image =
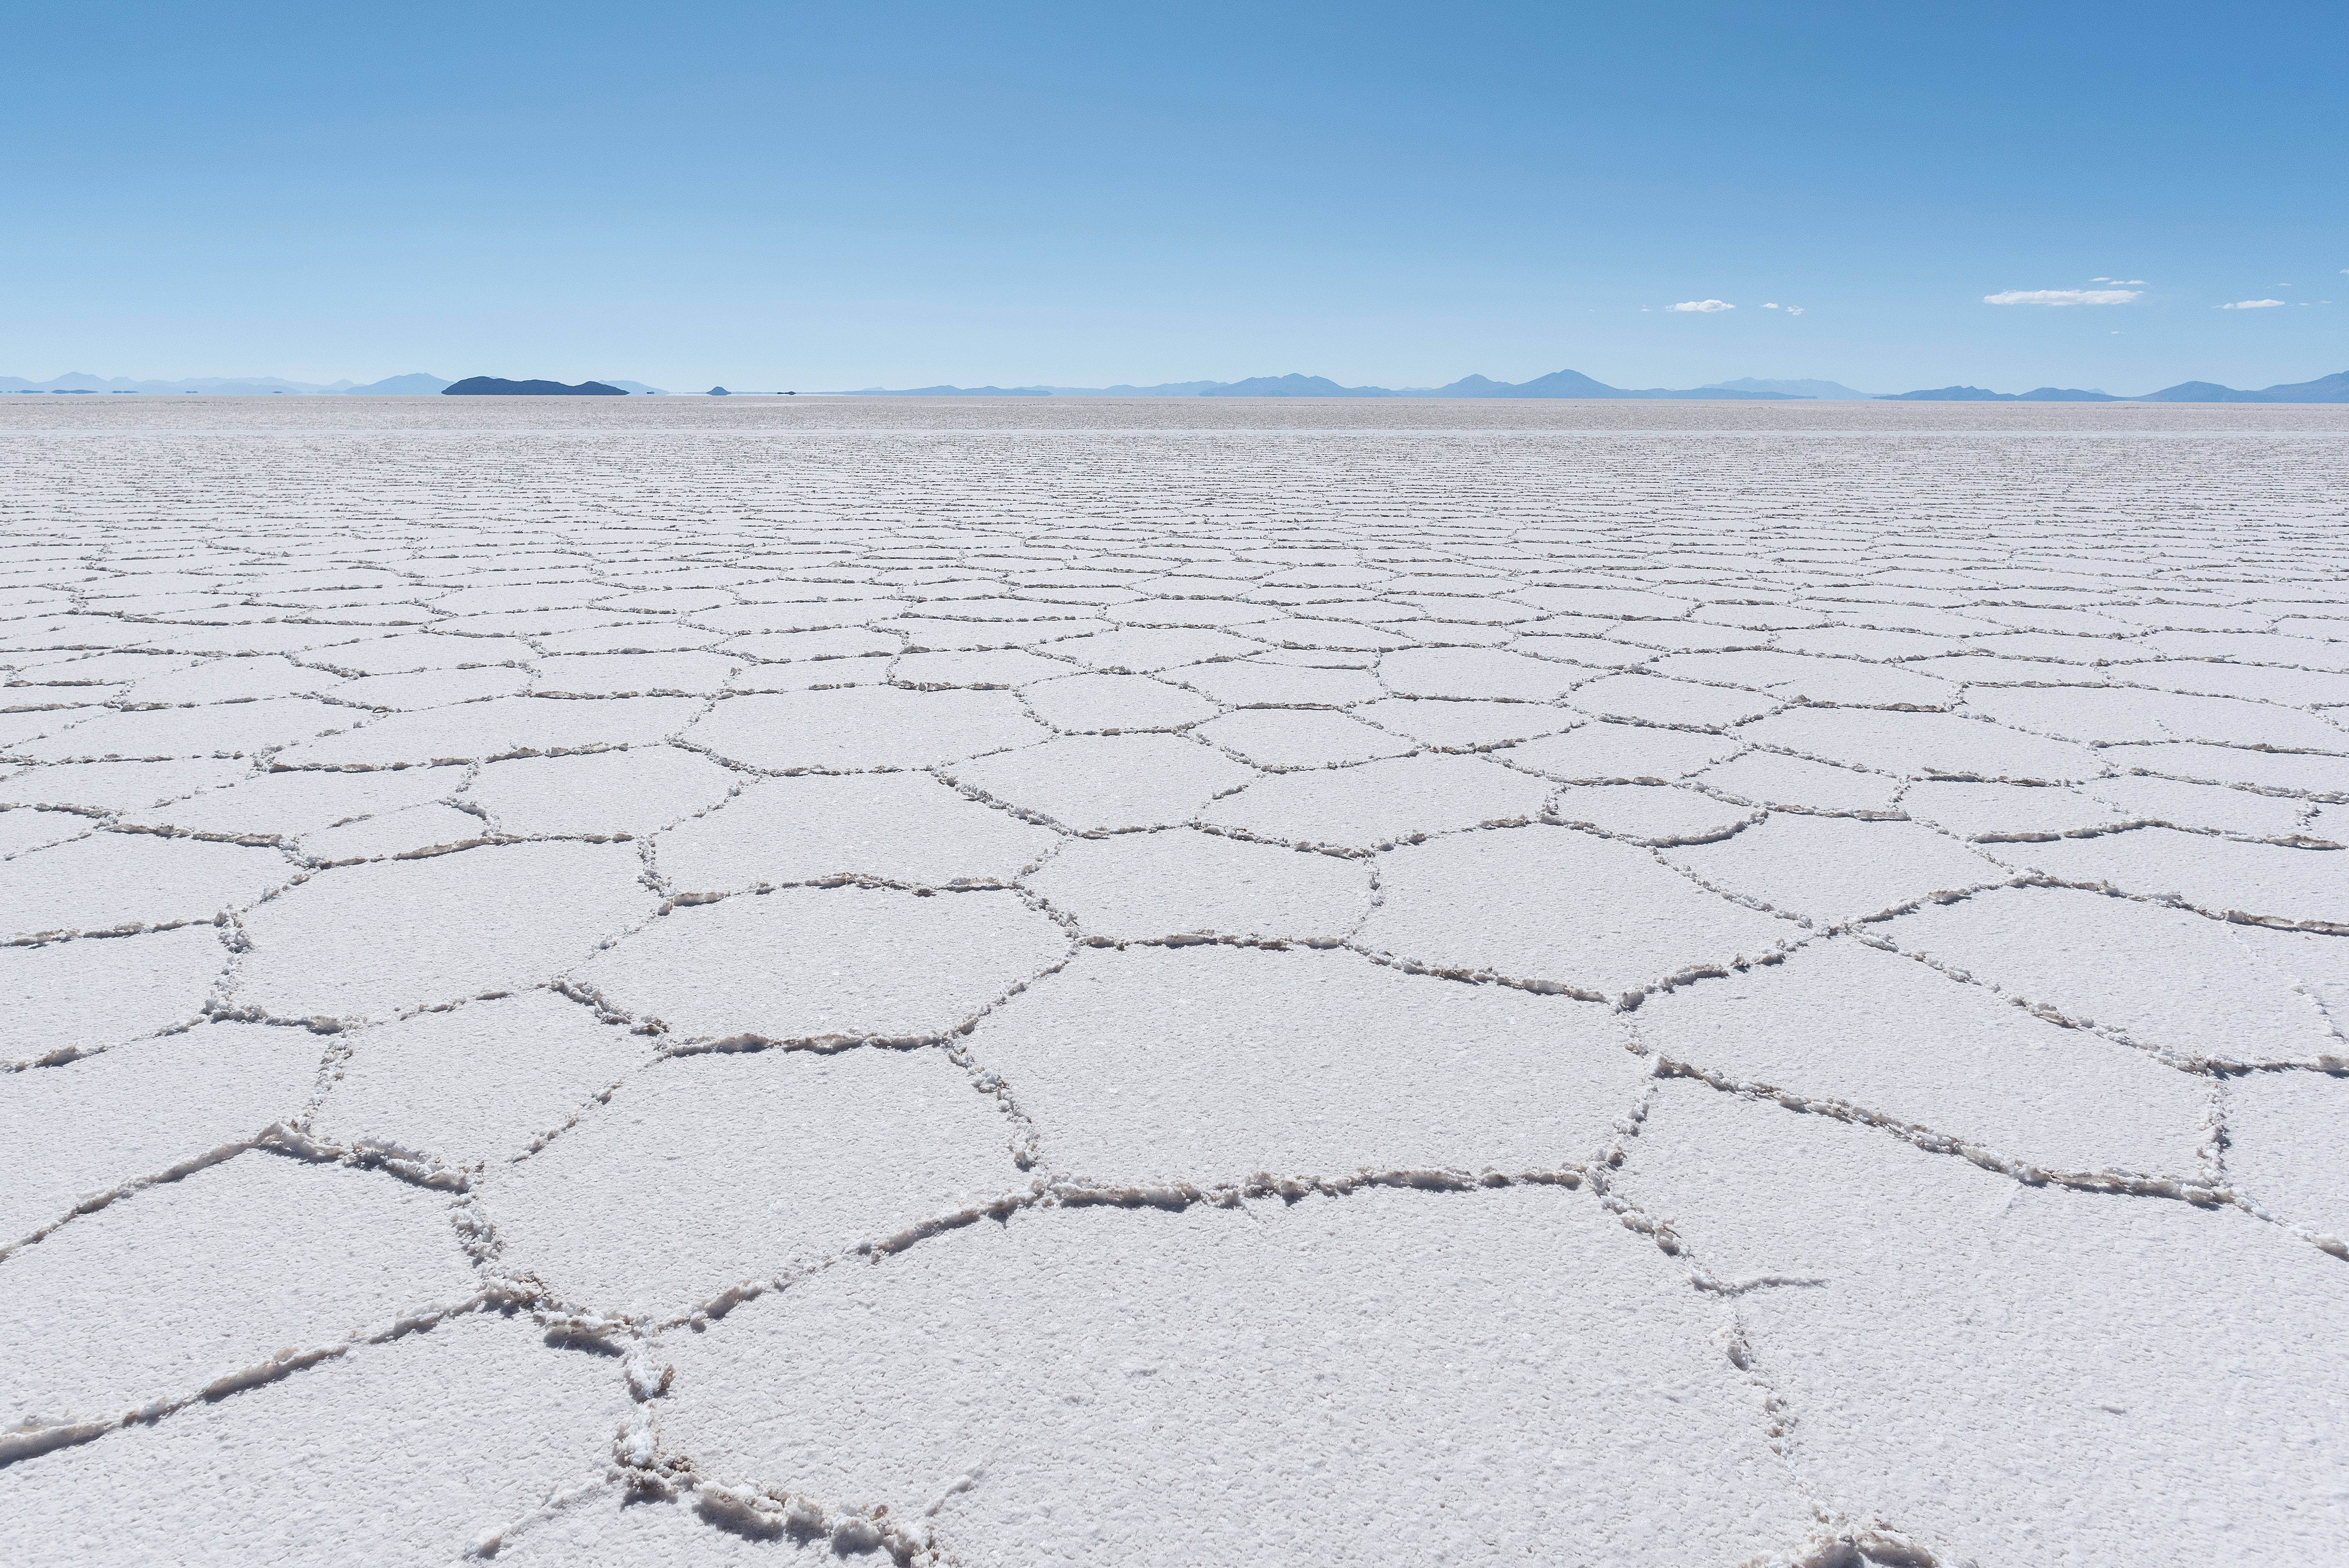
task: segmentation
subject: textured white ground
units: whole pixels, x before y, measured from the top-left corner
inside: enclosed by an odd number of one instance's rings
[[[0,1562],[57,1563],[1060,1564],[2192,1565],[2342,1562],[2349,1522],[2349,416],[2325,409],[839,404],[570,405],[26,399],[0,409]]]

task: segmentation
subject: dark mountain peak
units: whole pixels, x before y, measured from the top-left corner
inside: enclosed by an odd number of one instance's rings
[[[589,381],[574,386],[549,380],[510,380],[487,377],[473,377],[458,381],[442,388],[443,395],[530,396],[627,396],[622,389],[598,382]]]

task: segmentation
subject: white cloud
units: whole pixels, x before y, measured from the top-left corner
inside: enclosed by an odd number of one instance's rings
[[[1774,302],[1764,302],[1762,308],[1774,310],[1781,308],[1779,304]]]
[[[2097,290],[2012,290],[1983,296],[1983,303],[2000,305],[2024,304],[2060,306],[2077,305],[2108,305],[2130,303],[2139,297],[2136,291],[2127,289],[2104,289]]]
[[[2238,310],[2259,309],[2283,306],[2287,302],[2268,298],[2227,303],[2216,307],[2228,310]]]
[[[1676,303],[1666,307],[1669,311],[1683,313],[1700,313],[1710,314],[1728,311],[1735,308],[1734,304],[1716,299]]]
[[[1785,307],[1790,315],[1798,315],[1804,314],[1806,307],[1789,305]]]
[[[2124,287],[2145,285],[2146,280],[2126,280],[2106,277],[2097,277],[2091,280],[2092,282]]]

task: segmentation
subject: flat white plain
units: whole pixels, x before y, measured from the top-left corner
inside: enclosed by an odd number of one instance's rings
[[[15,1328],[0,1412],[0,1556],[13,1563],[909,1563],[2209,1564],[2327,1560],[2349,1529],[2349,1140],[2348,416],[2325,407],[1113,402],[24,399],[0,407],[0,1294]]]

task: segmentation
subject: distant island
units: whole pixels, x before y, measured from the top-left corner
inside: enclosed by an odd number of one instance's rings
[[[510,380],[487,377],[473,377],[458,381],[441,388],[442,395],[471,396],[627,396],[622,388],[595,381],[569,385],[549,380]]]
[[[1568,368],[1520,384],[1499,383],[1475,374],[1439,387],[1401,388],[1343,386],[1327,378],[1299,374],[1255,377],[1235,382],[1195,382],[1105,387],[936,386],[908,389],[863,388],[834,395],[910,397],[1193,397],[1362,398],[1523,398],[1725,400],[1868,400],[1989,402],[2349,403],[2349,372],[2255,390],[2240,390],[2195,380],[2132,397],[2094,390],[2043,387],[2026,393],[2004,394],[1971,387],[1954,387],[1895,394],[1866,394],[1834,382],[1739,380],[1685,389],[1630,389],[1615,387]]]

